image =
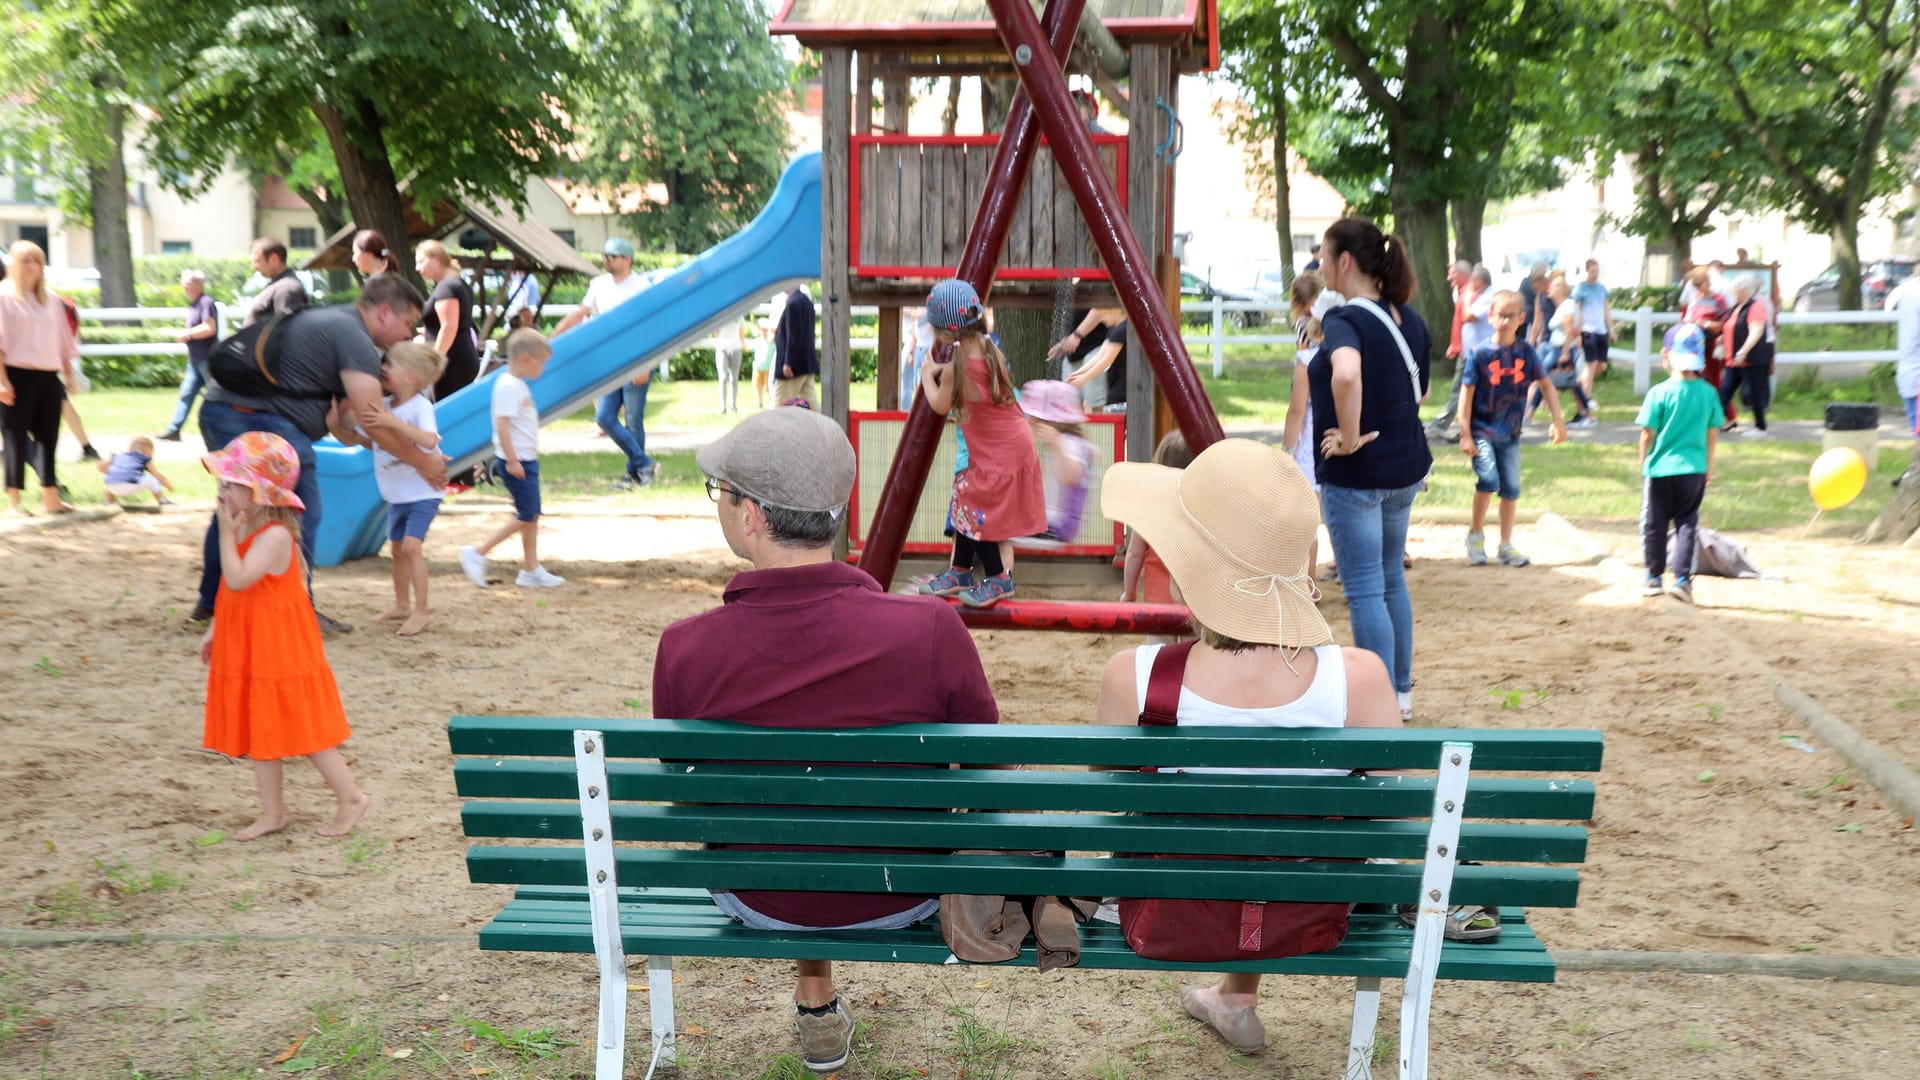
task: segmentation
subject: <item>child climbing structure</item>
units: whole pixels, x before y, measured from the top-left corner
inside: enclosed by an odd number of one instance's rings
[[[1156,440],[1155,400],[1198,452],[1222,434],[1169,309],[1177,295],[1178,267],[1170,252],[1173,163],[1177,154],[1177,73],[1217,66],[1217,17],[1207,0],[1049,0],[1040,18],[1026,0],[907,0],[879,6],[859,0],[788,0],[771,28],[820,54],[823,98],[822,255],[823,411],[847,425],[850,306],[860,302],[880,305],[880,393],[895,385],[901,307],[918,302],[934,280],[953,275],[968,281],[996,308],[1052,306],[1058,280],[1077,278],[1084,303],[1125,308],[1129,318],[1127,457],[1144,461]],[[861,567],[890,587],[943,425],[917,394],[859,554]],[[906,79],[950,74],[1017,78],[1019,85],[998,136],[955,141],[906,131]],[[1180,607],[1013,600],[967,617],[975,625],[1171,633],[1186,626]],[[1086,74],[1129,119],[1126,137],[1099,136],[1089,130],[1066,84],[1067,73]],[[882,82],[882,132],[871,131],[874,80]],[[975,156],[991,158],[977,184]]]

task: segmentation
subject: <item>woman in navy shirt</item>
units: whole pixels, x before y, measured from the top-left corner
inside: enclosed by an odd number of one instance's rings
[[[1347,601],[1354,644],[1378,654],[1389,668],[1403,718],[1411,718],[1413,614],[1402,563],[1411,505],[1433,463],[1417,412],[1428,391],[1431,339],[1425,324],[1408,304],[1416,284],[1403,244],[1363,218],[1344,218],[1327,229],[1322,242],[1322,273],[1329,287],[1350,299],[1323,319],[1325,343],[1307,370],[1312,414],[1323,429],[1315,443],[1315,467],[1321,487],[1322,508]]]

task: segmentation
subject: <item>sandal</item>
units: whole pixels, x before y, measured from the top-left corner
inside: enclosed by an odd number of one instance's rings
[[[1501,932],[1499,908],[1477,905],[1457,905],[1448,910],[1443,929],[1444,938],[1449,941],[1470,942],[1487,942],[1497,939]],[[1418,904],[1403,904],[1398,907],[1399,920],[1408,927],[1416,927],[1419,911]]]

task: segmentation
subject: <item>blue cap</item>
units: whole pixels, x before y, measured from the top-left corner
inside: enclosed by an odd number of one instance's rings
[[[633,246],[627,239],[617,237],[608,239],[603,245],[602,254],[606,257],[618,257],[633,258],[635,253]]]
[[[926,305],[926,318],[936,330],[956,331],[980,323],[983,314],[981,301],[977,291],[968,283],[955,277],[938,282],[930,292]]]
[[[1699,327],[1690,323],[1680,323],[1668,330],[1663,338],[1663,347],[1675,371],[1686,372],[1700,372],[1704,370],[1706,345],[1703,333]]]

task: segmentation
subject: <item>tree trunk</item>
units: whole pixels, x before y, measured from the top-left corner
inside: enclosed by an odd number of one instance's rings
[[[322,243],[353,222],[347,206],[329,192],[317,187],[289,183],[289,188],[313,210],[319,223]],[[327,289],[329,294],[338,295],[350,292],[353,288],[353,278],[348,270],[327,270]]]
[[[1861,270],[1859,251],[1859,223],[1857,210],[1849,207],[1831,235],[1831,252],[1834,262],[1838,264],[1840,273],[1838,284],[1838,305],[1841,310],[1860,310],[1863,305]]]
[[[1467,195],[1450,202],[1449,207],[1454,236],[1454,248],[1457,258],[1479,266],[1483,261],[1482,235],[1486,200],[1483,196]]]
[[[413,283],[421,284],[413,269],[412,247],[406,224],[405,203],[385,147],[378,119],[370,104],[363,101],[352,116],[326,104],[316,103],[311,107],[326,134],[335,157],[347,201],[356,224],[379,231],[387,238],[392,256]]]
[[[942,135],[951,136],[956,133],[961,97],[961,79],[956,76],[948,76],[947,81],[945,104],[942,114]]]
[[[1413,305],[1427,324],[1433,344],[1432,361],[1437,365],[1441,363],[1449,341],[1453,301],[1445,282],[1448,261],[1447,249],[1447,203],[1438,199],[1414,200],[1405,197],[1405,189],[1418,186],[1422,178],[1410,169],[1397,165],[1391,193],[1395,222],[1395,233],[1406,246],[1417,284]]]
[[[108,159],[87,168],[95,266],[100,274],[100,307],[137,307],[129,225],[127,175],[124,160],[124,106],[116,103],[103,105],[102,113],[111,150]]]
[[[1912,458],[1901,478],[1894,497],[1861,537],[1867,543],[1914,543],[1914,537],[1920,536],[1920,442],[1916,442]]]
[[[1290,208],[1290,180],[1288,154],[1288,121],[1286,92],[1281,59],[1274,59],[1270,69],[1270,90],[1274,94],[1275,128],[1272,143],[1276,214],[1276,227],[1280,258],[1282,287],[1290,291],[1295,277]]]

